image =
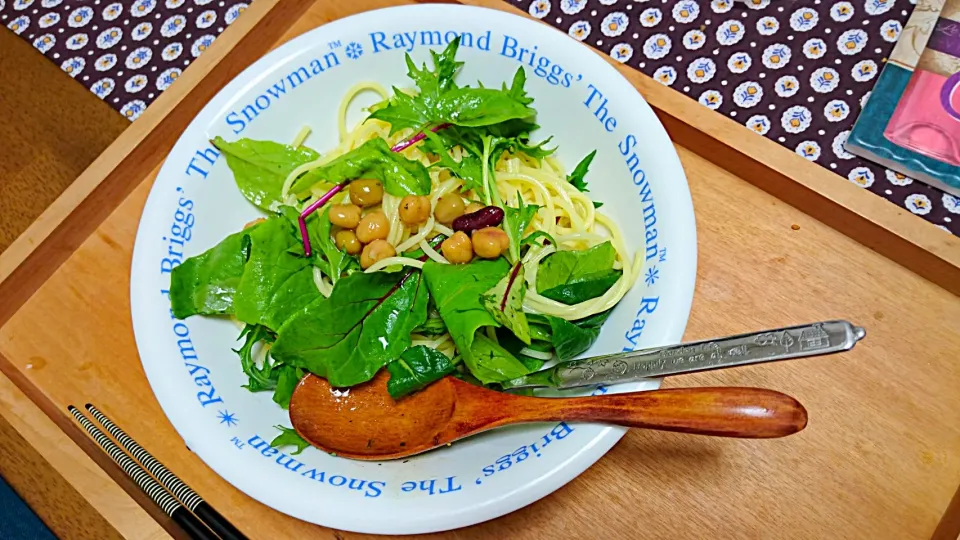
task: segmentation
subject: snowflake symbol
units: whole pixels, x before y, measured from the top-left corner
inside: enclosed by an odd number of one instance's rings
[[[225,410],[221,410],[223,411],[218,411],[218,418],[221,424],[226,424],[231,427],[237,424],[238,422],[236,415]]]
[[[659,271],[655,266],[648,269],[645,276],[645,282],[647,286],[651,286],[656,283],[659,278]]]
[[[355,60],[359,58],[363,53],[363,48],[358,42],[352,42],[347,44],[345,49],[347,57]]]

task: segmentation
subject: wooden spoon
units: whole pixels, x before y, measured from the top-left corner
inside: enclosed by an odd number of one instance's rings
[[[297,432],[312,445],[339,456],[362,460],[384,460],[408,457],[483,431],[515,423],[551,421],[576,421],[599,422],[631,427],[740,438],[777,438],[796,433],[806,426],[807,414],[802,405],[792,397],[771,390],[733,387],[673,389],[579,398],[533,398],[498,392],[447,377],[414,394],[396,401],[387,393],[388,372],[382,370],[372,381],[347,389],[332,388],[326,380],[312,375],[305,376],[294,391],[289,408],[291,421]]]

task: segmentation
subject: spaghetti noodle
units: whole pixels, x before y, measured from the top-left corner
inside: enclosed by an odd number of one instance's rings
[[[568,182],[562,164],[552,156],[539,160],[520,152],[503,154],[491,172],[494,184],[505,204],[518,205],[521,198],[540,207],[530,226],[532,230],[543,231],[559,244],[534,243],[523,259],[525,278],[529,286],[523,305],[524,311],[574,321],[609,310],[631,289],[640,273],[642,264],[641,257],[630,258],[621,230],[611,219],[595,209],[593,201]],[[615,267],[623,272],[616,283],[601,296],[573,305],[569,305],[538,295],[535,287],[538,265],[547,256],[559,250],[583,250],[609,240],[616,252]],[[294,182],[307,172],[322,166],[375,138],[384,139],[391,147],[416,135],[410,128],[390,134],[390,124],[370,118],[349,129],[347,125],[347,113],[355,98],[362,92],[373,91],[385,100],[390,96],[385,88],[374,82],[361,82],[348,90],[339,106],[338,119],[339,144],[318,159],[295,168],[284,181],[282,191],[283,203],[302,209],[308,206],[331,188],[331,184],[320,182],[300,193],[290,192]],[[430,260],[443,264],[450,263],[426,241],[437,235],[452,236],[453,230],[430,217],[423,225],[406,227],[399,218],[399,198],[385,193],[381,207],[391,226],[387,240],[400,255],[379,260],[364,271],[375,272],[398,266],[423,267],[423,261],[402,254],[419,247]],[[432,211],[440,197],[457,191],[470,200],[478,200],[480,195],[466,188],[465,183],[442,168],[430,167],[431,189],[429,196]],[[428,167],[436,163],[437,158],[427,153],[420,144],[413,144],[400,151],[405,158],[417,161]],[[453,354],[453,344],[447,334],[437,340],[415,337],[414,343],[427,344]],[[332,292],[333,284],[317,270],[314,277],[319,291],[326,297]],[[348,202],[349,196],[346,192],[337,194],[328,204]],[[455,161],[463,158],[463,149],[455,147],[448,152]],[[305,127],[296,138],[299,145],[310,132]]]

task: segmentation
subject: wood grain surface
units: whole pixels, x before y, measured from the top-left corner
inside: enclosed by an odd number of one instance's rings
[[[121,535],[68,483],[50,465],[4,418],[0,417],[0,452],[4,456],[0,463],[0,473],[17,494],[27,503],[54,534],[63,537],[97,540],[122,539]]]
[[[131,123],[70,77],[22,38],[3,26],[0,31],[0,150],[0,253],[4,252],[10,245]]]
[[[311,3],[297,0],[261,0],[245,10],[243,16],[228,27],[202,56],[194,60],[177,83],[164,91],[124,134],[99,155],[93,163],[56,198],[0,256],[0,325],[10,316],[142,180],[155,167],[160,164],[186,126],[213,95],[244,68],[267,51]],[[41,56],[37,67],[59,69]],[[46,132],[37,130],[34,136],[48,136]]]
[[[555,538],[609,537],[616,538],[930,538],[960,484],[960,365],[954,356],[960,348],[960,299],[839,232],[780,200],[684,147],[678,147],[697,210],[699,250],[698,287],[685,339],[696,339],[831,318],[846,318],[867,328],[868,337],[849,354],[671,378],[665,386],[744,385],[772,388],[796,396],[810,412],[810,426],[797,436],[771,441],[724,440],[634,430],[603,459],[560,491],[540,502],[489,523],[436,536],[440,538],[541,538],[546,530]],[[252,538],[366,538],[309,525],[268,509],[228,485],[187,450],[162,413],[143,376],[130,329],[128,287],[130,255],[136,226],[152,176],[148,176],[103,223],[86,224],[94,231],[24,306],[0,330],[0,368],[90,455],[98,452],[64,414],[66,404],[93,401]],[[347,14],[402,2],[381,0],[315,3],[293,25],[283,39]],[[918,240],[910,235],[924,232],[909,226],[908,243],[935,243],[934,252],[950,255],[956,246],[937,236]],[[645,77],[629,77],[653,103],[662,97]],[[675,113],[695,116],[706,112],[686,101]],[[744,133],[730,130],[725,145],[733,148]],[[859,206],[831,192],[832,204]],[[186,113],[174,107],[167,111],[179,122]],[[102,505],[96,508],[106,515],[115,511]],[[749,208],[751,212],[728,212],[729,208]]]
[[[0,472],[58,537],[65,539],[78,538],[113,538],[119,535],[130,540],[156,540],[170,537],[159,524],[131,498],[72,440],[8,378],[0,373],[0,456]]]
[[[540,538],[543,530],[561,531],[558,538],[582,537],[585,533],[625,539],[640,529],[650,538],[930,538],[960,481],[960,395],[960,367],[954,355],[960,347],[955,321],[960,320],[960,299],[681,147],[677,148],[689,179],[697,213],[700,253],[697,290],[686,339],[696,339],[838,317],[866,326],[869,336],[848,354],[670,378],[665,386],[739,385],[772,388],[797,397],[810,413],[806,430],[790,438],[762,441],[719,439],[635,430],[629,433],[608,455],[571,484],[538,503],[497,520],[439,537],[452,538]],[[141,371],[130,327],[128,288],[130,254],[138,217],[150,184],[143,183],[0,331],[0,368],[19,375],[27,392],[58,407],[91,400],[252,538],[289,537],[331,534],[266,508],[228,485],[185,448],[159,408]],[[752,209],[747,213],[727,213],[733,205]],[[363,538],[355,534],[337,533],[344,538]]]

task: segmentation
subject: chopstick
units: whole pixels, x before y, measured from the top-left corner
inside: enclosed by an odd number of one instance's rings
[[[203,523],[169,493],[141,467],[114,443],[75,407],[71,405],[68,410],[91,436],[141,489],[194,540],[220,540]]]
[[[225,518],[175,475],[171,472],[93,405],[88,403],[84,406],[94,418],[135,458],[171,493],[182,502],[188,510],[194,514],[208,527],[224,540],[246,540],[248,539]]]

